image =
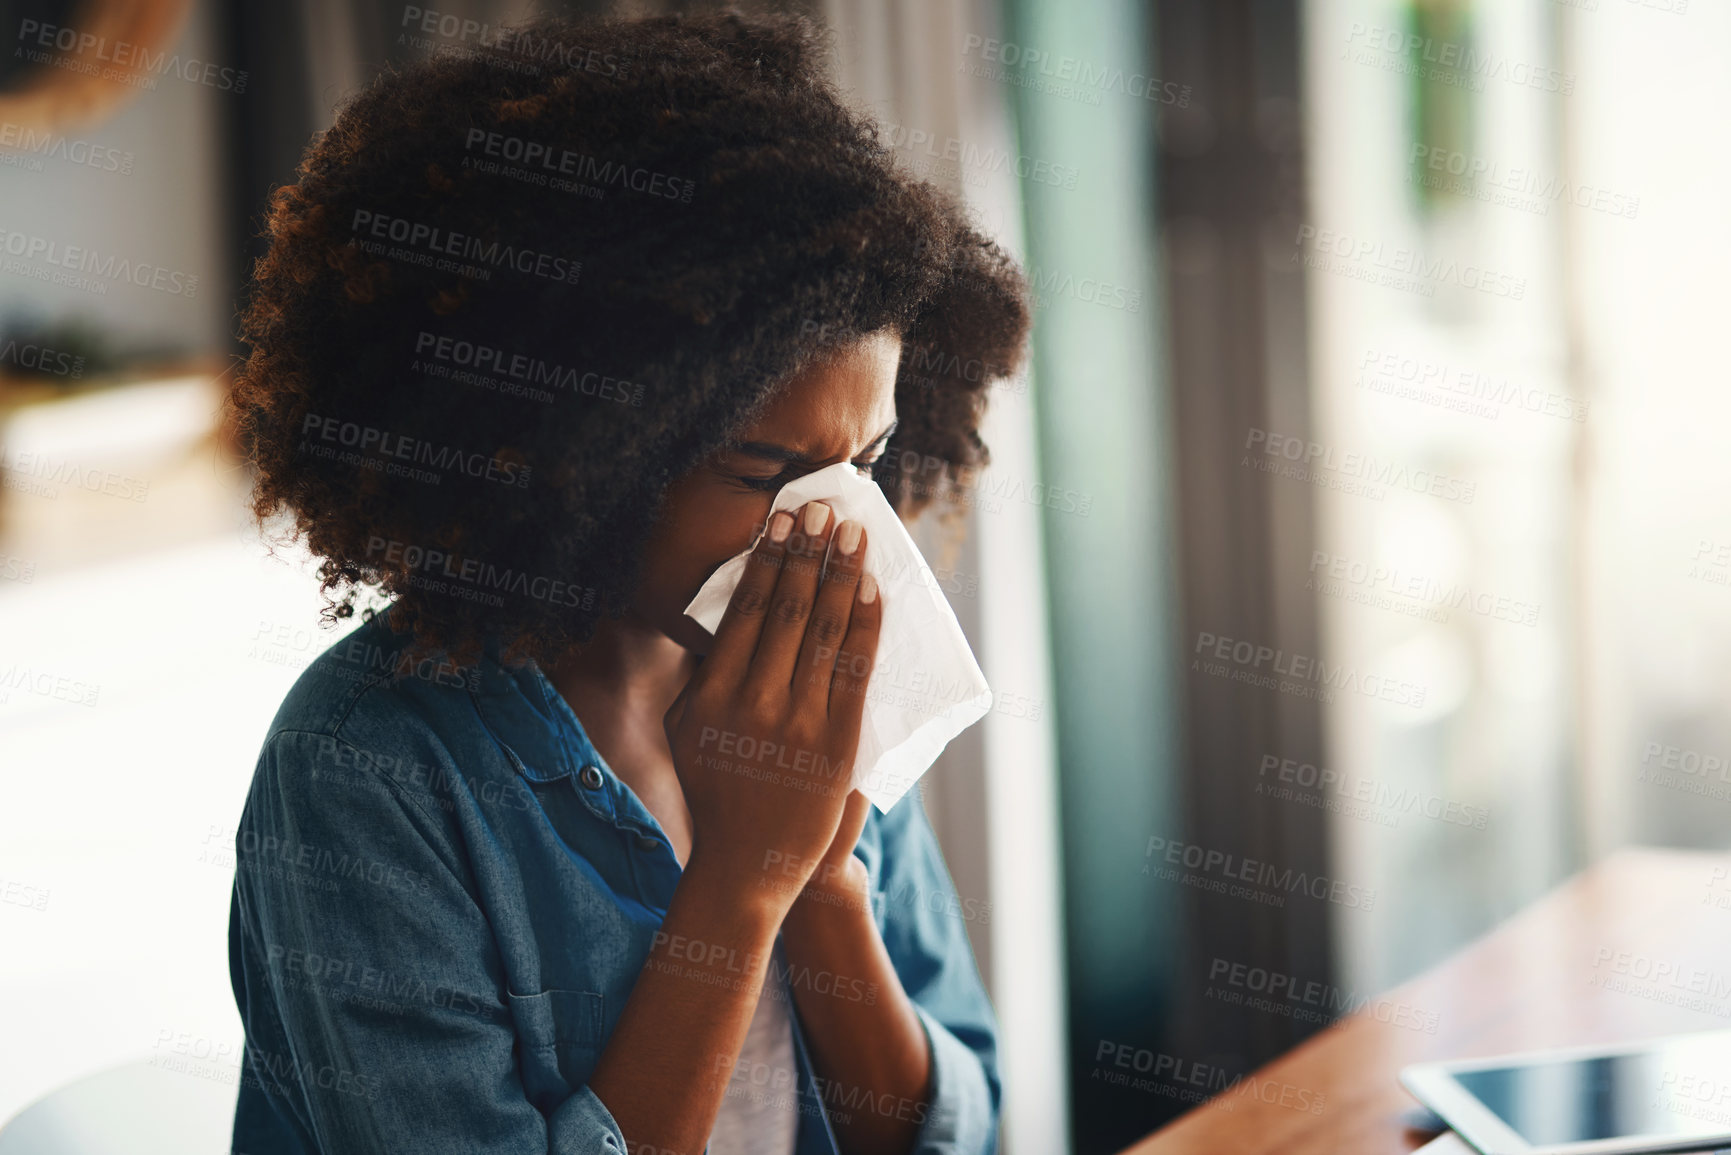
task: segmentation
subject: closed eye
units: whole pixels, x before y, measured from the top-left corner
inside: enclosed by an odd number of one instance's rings
[[[744,441],[732,446],[733,452],[789,463],[789,467],[770,477],[755,477],[750,475],[728,474],[746,488],[758,491],[774,491],[803,474],[821,466],[814,465],[794,450],[778,444],[754,441]],[[884,455],[886,443],[899,425],[899,419],[894,419],[860,452],[869,456],[862,460],[856,459],[852,464],[867,477]],[[810,468],[798,468],[808,464]]]
[[[775,476],[763,478],[739,475],[735,478],[742,484],[754,490],[773,492],[801,476],[807,471],[785,470]],[[867,461],[857,461],[852,463],[862,476],[869,479],[878,459]]]

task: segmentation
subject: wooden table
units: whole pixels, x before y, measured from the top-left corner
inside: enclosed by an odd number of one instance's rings
[[[1396,1081],[1405,1064],[1556,1046],[1618,1042],[1686,1031],[1731,1028],[1731,855],[1642,849],[1620,851],[1577,876],[1457,955],[1388,994],[1380,1020],[1373,1014],[1377,1002],[1339,1022],[1135,1145],[1122,1155],[1394,1155],[1418,1150],[1431,1136],[1406,1130],[1402,1117],[1418,1105]],[[1470,1155],[1471,1147],[1449,1134],[1427,1149],[1426,1155]],[[1435,1034],[1417,1025],[1434,1011]],[[1299,1108],[1322,1096],[1320,1113]]]

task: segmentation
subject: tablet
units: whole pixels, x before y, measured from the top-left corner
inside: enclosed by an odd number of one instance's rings
[[[1540,1051],[1478,1059],[1418,1064],[1403,1069],[1399,1077],[1404,1086],[1484,1155],[1628,1155],[1632,1153],[1712,1150],[1717,1145],[1731,1146],[1731,1029],[1650,1039],[1639,1043]]]

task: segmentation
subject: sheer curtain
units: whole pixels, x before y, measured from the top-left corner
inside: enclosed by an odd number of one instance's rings
[[[993,712],[950,745],[921,786],[962,902],[990,905],[989,918],[969,919],[968,930],[1000,1020],[1005,1149],[1013,1154],[1069,1150],[1056,776],[1039,505],[1006,500],[975,505],[959,540],[928,517],[914,532],[951,595],[951,599],[998,699]],[[881,124],[884,137],[914,172],[961,195],[985,230],[1014,253],[1022,252],[1020,188],[1014,169],[989,159],[1018,153],[1007,95],[998,87],[973,85],[960,70],[968,37],[999,37],[995,5],[985,0],[826,0],[819,14],[834,31],[837,81]],[[1026,380],[995,390],[983,434],[994,458],[983,487],[1037,477],[1034,410]]]

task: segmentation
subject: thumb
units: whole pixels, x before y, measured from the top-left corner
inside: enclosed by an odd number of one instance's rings
[[[663,727],[670,751],[674,747],[674,737],[683,720],[686,708],[694,689],[704,676],[704,654],[696,654],[693,670],[682,689],[663,716]]]
[[[687,702],[694,680],[687,682],[663,716],[663,727],[670,749],[673,748],[675,735],[683,719]]]
[[[855,790],[848,795],[832,845],[840,850],[843,855],[850,854],[857,843],[872,807],[870,800],[861,791]]]

